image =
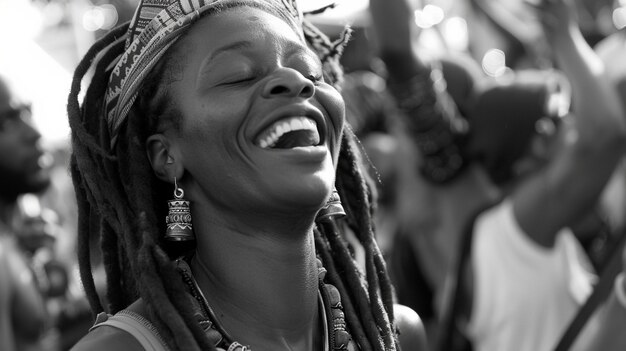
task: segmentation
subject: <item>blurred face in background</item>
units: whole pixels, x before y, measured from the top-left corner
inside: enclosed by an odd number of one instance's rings
[[[31,118],[30,105],[24,103],[18,99],[4,80],[0,79],[0,197],[10,199],[24,193],[38,192],[46,188],[50,182],[49,170],[44,165],[44,154],[39,144],[41,134],[31,125]]]

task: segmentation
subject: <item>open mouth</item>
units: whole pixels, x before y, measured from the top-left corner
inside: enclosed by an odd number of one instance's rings
[[[256,144],[265,149],[285,149],[299,147],[318,146],[321,140],[319,132],[317,128],[317,124],[313,119],[306,117],[289,117],[275,122],[270,126],[261,132],[256,141]]]

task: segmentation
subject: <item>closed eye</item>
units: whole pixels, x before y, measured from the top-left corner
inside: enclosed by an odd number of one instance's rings
[[[247,77],[241,77],[230,79],[221,84],[223,85],[240,85],[255,81],[256,80],[256,76],[249,76]]]

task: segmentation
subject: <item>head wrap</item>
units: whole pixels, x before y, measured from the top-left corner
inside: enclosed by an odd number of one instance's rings
[[[120,130],[135,100],[145,78],[169,47],[175,43],[185,29],[197,21],[203,13],[229,3],[261,3],[293,20],[293,24],[304,30],[308,28],[303,21],[303,15],[298,8],[295,0],[249,0],[245,1],[225,0],[142,0],[139,5],[131,21],[130,26],[125,36],[125,49],[115,64],[110,75],[108,87],[105,98],[104,111],[109,129],[110,145],[113,149]]]

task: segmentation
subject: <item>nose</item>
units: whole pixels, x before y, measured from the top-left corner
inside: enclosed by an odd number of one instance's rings
[[[36,142],[40,139],[42,135],[40,133],[34,126],[32,122],[26,121],[22,121],[21,130],[21,134],[23,139],[29,142],[35,143]]]
[[[315,94],[315,86],[312,81],[303,76],[299,71],[291,68],[282,67],[278,69],[271,75],[263,88],[262,95],[266,98],[281,96],[310,98]]]

